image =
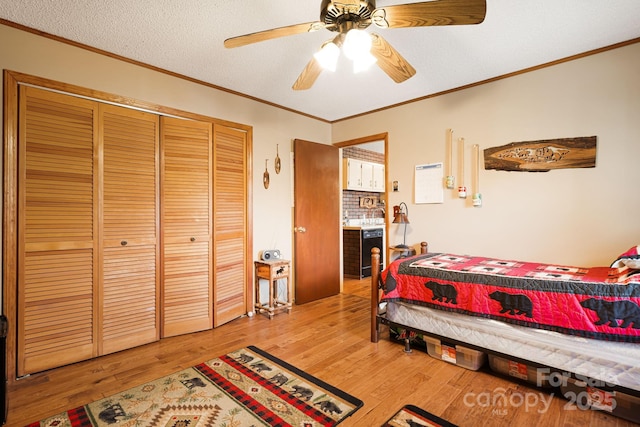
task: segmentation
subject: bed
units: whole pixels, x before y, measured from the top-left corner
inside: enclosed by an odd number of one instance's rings
[[[572,379],[606,390],[623,393],[640,399],[640,257],[637,246],[624,253],[609,267],[578,268],[451,254],[429,253],[426,243],[422,243],[420,254],[395,260],[381,273],[378,248],[372,250],[371,307],[371,342],[378,342],[381,325],[387,325],[470,348],[546,370],[550,374]],[[410,341],[407,337],[405,344],[409,350]]]

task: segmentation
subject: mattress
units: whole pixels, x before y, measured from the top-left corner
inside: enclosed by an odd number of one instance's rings
[[[530,328],[490,319],[467,316],[458,313],[441,311],[396,301],[386,302],[386,319],[392,322],[459,341],[518,358],[554,368],[559,371],[599,380],[605,384],[592,384],[598,387],[619,386],[640,392],[640,344],[634,343],[603,341],[568,335],[552,331]]]

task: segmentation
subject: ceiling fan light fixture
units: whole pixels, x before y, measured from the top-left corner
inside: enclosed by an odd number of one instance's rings
[[[367,32],[357,29],[352,29],[347,32],[343,46],[343,51],[346,57],[352,60],[356,60],[359,57],[370,53],[372,45],[371,37]]]
[[[371,66],[377,62],[377,58],[373,56],[370,52],[366,52],[366,53],[359,56],[353,60],[353,72],[356,73],[362,72],[368,70]]]
[[[353,72],[357,73],[368,70],[378,60],[371,54],[372,42],[371,35],[363,30],[355,29],[351,29],[346,34],[343,46],[343,51],[346,57],[353,61]]]
[[[344,48],[345,55],[354,62],[354,72],[363,71],[375,63],[396,83],[402,83],[416,74],[416,70],[383,38],[375,34],[362,31],[373,25],[379,28],[401,28],[449,25],[470,25],[483,23],[486,15],[487,0],[431,0],[423,1],[409,0],[409,3],[386,6],[381,8],[376,8],[376,0],[321,0],[320,21],[278,27],[230,38],[224,41],[224,47],[233,48],[277,38],[325,29],[338,34],[331,42],[336,46],[322,46],[321,51],[310,60],[291,88],[295,90],[306,90],[310,88],[324,69],[336,71],[339,54],[335,51]]]
[[[340,51],[339,47],[333,42],[329,42],[324,45],[319,51],[314,54],[314,57],[318,62],[323,69],[328,70],[333,72],[336,70],[339,57]]]

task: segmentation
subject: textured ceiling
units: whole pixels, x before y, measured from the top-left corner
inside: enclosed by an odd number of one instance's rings
[[[463,86],[640,37],[640,0],[487,0],[486,21],[478,25],[373,30],[394,46],[418,71],[414,77],[398,85],[376,66],[363,74],[353,74],[343,58],[335,73],[323,72],[310,90],[293,92],[291,86],[319,46],[336,35],[326,30],[289,36],[233,49],[224,49],[223,42],[226,38],[277,27],[319,20],[321,0],[0,0],[0,18],[247,95],[322,119],[332,121]],[[377,0],[377,7],[416,2],[399,0]]]

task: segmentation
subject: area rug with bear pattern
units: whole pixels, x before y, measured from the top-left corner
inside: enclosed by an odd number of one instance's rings
[[[346,393],[254,346],[249,346],[195,366],[138,386],[97,401],[60,413],[34,423],[28,426],[65,427],[95,426],[144,427],[273,426],[335,426],[358,410],[364,404],[360,400]]]

